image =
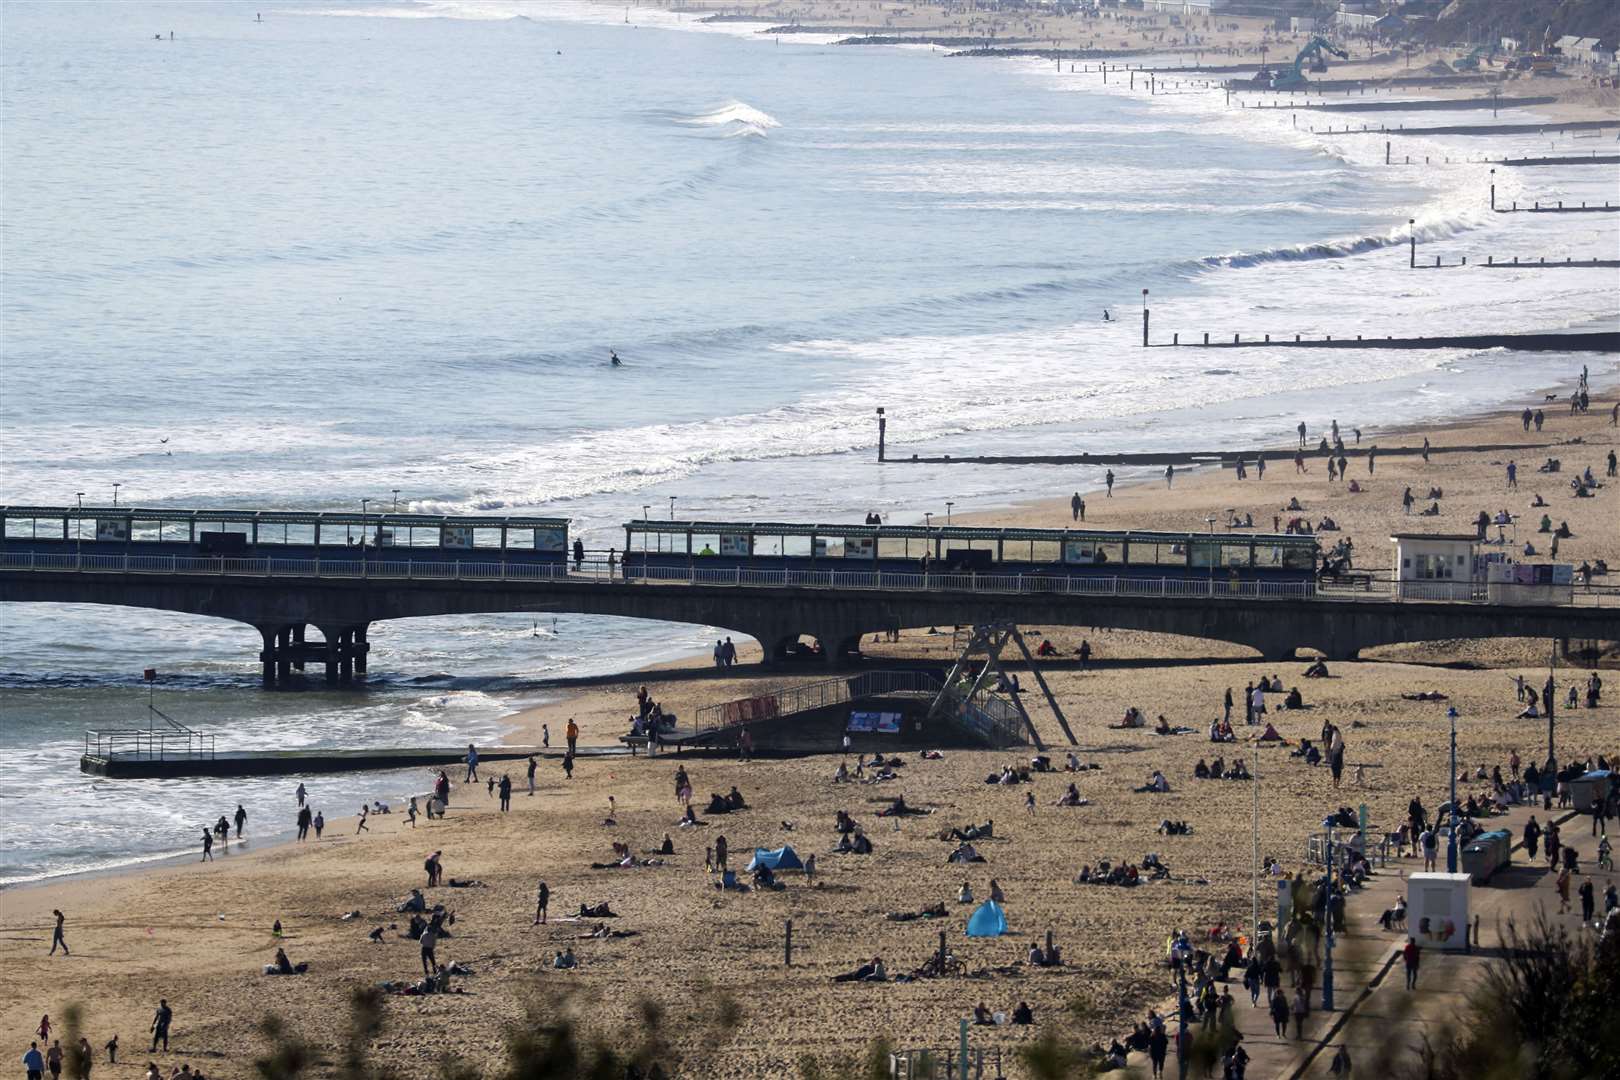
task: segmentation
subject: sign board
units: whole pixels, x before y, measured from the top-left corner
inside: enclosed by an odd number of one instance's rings
[[[749,537],[745,534],[720,534],[719,539],[719,554],[724,556],[748,557],[751,553],[749,546]]]
[[[123,542],[129,539],[129,524],[127,519],[96,519],[96,540],[104,542]]]
[[[1064,543],[1064,562],[1074,564],[1085,564],[1093,562],[1095,557],[1095,542],[1088,540],[1069,539]]]
[[[850,714],[847,730],[852,733],[872,733],[899,734],[902,717],[900,713],[885,712],[855,711]]]
[[[567,551],[567,527],[536,527],[534,531],[534,549],[539,552],[559,553]],[[469,529],[469,542],[467,546],[471,546]]]
[[[440,547],[448,549],[471,549],[473,545],[473,528],[466,526],[441,526]]]
[[[814,537],[812,551],[813,557],[826,557],[828,549],[828,542],[826,538],[822,537]]]
[[[874,560],[876,555],[875,538],[871,537],[851,537],[844,540],[844,554],[846,558],[856,558],[868,560]]]

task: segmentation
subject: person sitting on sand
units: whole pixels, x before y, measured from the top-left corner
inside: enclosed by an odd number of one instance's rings
[[[1302,709],[1304,706],[1302,695],[1298,688],[1295,687],[1290,689],[1285,699],[1284,708],[1290,710],[1295,710]]]
[[[1071,782],[1066,791],[1057,801],[1056,805],[1062,807],[1078,807],[1086,801],[1082,799],[1075,784]]]
[[[570,947],[566,953],[560,952],[555,953],[552,965],[554,969],[564,970],[576,968],[579,965]]]
[[[733,785],[725,797],[725,802],[728,809],[733,811],[746,809],[747,805],[737,786]]]
[[[993,1025],[994,1022],[990,1011],[982,1000],[973,1010],[973,1024],[980,1026]]]
[[[963,842],[948,856],[947,863],[962,863],[985,862],[984,857],[978,853],[971,843]]]
[[[1026,1001],[1021,1001],[1015,1009],[1010,1022],[1016,1025],[1033,1025],[1033,1012]]]
[[[1066,754],[1065,771],[1076,772],[1081,770],[1081,764],[1076,754],[1072,750]]]
[[[834,783],[847,783],[850,779],[850,772],[846,763],[840,762],[832,778]]]
[[[958,894],[957,899],[958,903],[967,904],[973,902],[973,894],[969,882],[964,880]]]
[[[1282,736],[1278,733],[1272,724],[1268,722],[1263,732],[1258,741],[1265,742],[1280,742],[1284,741]]]
[[[308,963],[301,963],[294,965],[282,948],[277,948],[274,960],[271,964],[264,965],[264,975],[292,975],[305,973],[308,969]]]
[[[1198,779],[1210,779],[1210,770],[1208,765],[1204,759],[1200,758],[1194,768],[1194,776]]]
[[[1160,714],[1156,725],[1154,729],[1155,733],[1162,736],[1174,734],[1174,729],[1163,714]]]
[[[1305,670],[1304,677],[1309,678],[1325,678],[1329,677],[1329,671],[1325,663],[1322,659],[1318,659]]]
[[[989,884],[989,899],[998,904],[1005,904],[1006,900],[997,880],[992,878]]]
[[[862,965],[854,970],[833,976],[833,982],[878,981],[883,981],[883,977],[873,978],[883,971],[881,957],[875,956],[871,962]]]
[[[1155,770],[1148,779],[1145,785],[1132,789],[1138,793],[1167,793],[1170,789],[1168,782],[1161,771]]]

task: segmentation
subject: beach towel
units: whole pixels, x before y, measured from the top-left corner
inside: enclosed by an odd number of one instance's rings
[[[967,936],[980,937],[994,937],[1007,933],[1007,922],[1002,909],[996,902],[987,900],[978,907],[969,918],[966,929]]]

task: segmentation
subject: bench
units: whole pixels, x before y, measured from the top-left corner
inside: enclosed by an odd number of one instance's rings
[[[1321,575],[1318,582],[1319,586],[1329,588],[1340,588],[1355,591],[1371,592],[1374,575],[1369,572],[1350,571],[1337,574],[1325,574]]]
[[[647,748],[650,739],[645,735],[625,735],[619,737],[619,741],[625,744],[631,749],[633,758],[636,755],[638,748]]]

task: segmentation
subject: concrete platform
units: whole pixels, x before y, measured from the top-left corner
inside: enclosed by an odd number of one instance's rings
[[[121,754],[81,756],[80,772],[116,779],[128,779],[296,775],[464,765],[466,748],[437,748],[316,749],[292,751],[238,751],[218,754],[156,758]],[[480,764],[525,760],[530,754],[559,761],[565,754],[560,748],[505,746],[478,749]],[[628,755],[624,747],[580,747],[576,757],[596,757]]]

